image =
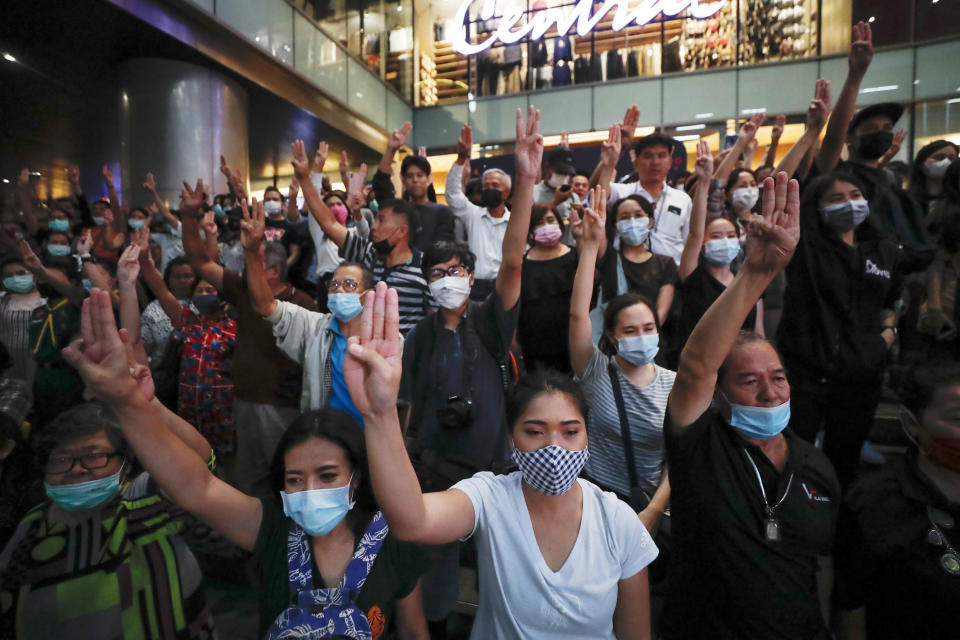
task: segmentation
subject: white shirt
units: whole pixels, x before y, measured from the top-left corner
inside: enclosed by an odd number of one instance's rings
[[[583,494],[582,518],[577,539],[563,566],[556,573],[548,567],[540,551],[521,487],[522,474],[518,471],[507,475],[482,472],[457,483],[453,488],[465,492],[474,507],[476,540],[479,559],[480,604],[470,637],[478,640],[499,639],[613,639],[613,616],[617,600],[619,581],[634,576],[655,559],[659,551],[635,513],[612,493],[604,492],[587,480],[577,479]]]
[[[502,244],[510,214],[507,209],[500,218],[493,217],[486,208],[474,204],[462,193],[462,176],[464,165],[454,163],[447,175],[445,189],[445,196],[448,205],[454,213],[464,224],[470,249],[476,257],[475,279],[488,280],[496,279],[502,260]]]
[[[654,212],[654,226],[650,232],[650,248],[653,253],[670,257],[679,265],[685,242],[689,233],[689,225],[692,208],[692,202],[688,194],[678,189],[673,188],[664,183],[661,195],[656,199],[637,182],[623,184],[611,182],[608,206],[629,195],[640,194],[653,204]]]

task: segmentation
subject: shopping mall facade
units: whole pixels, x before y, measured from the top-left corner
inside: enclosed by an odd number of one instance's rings
[[[82,10],[69,9],[73,33],[42,39],[25,37],[34,28],[50,29],[41,12],[63,12],[60,2],[43,1],[17,7],[20,29],[0,37],[0,47],[14,59],[0,66],[4,78],[29,95],[51,93],[44,104],[58,104],[58,126],[81,123],[91,130],[59,145],[39,142],[39,134],[17,141],[9,163],[32,162],[46,170],[48,193],[55,194],[63,187],[55,169],[78,157],[89,162],[112,155],[130,189],[144,170],[205,176],[218,185],[217,158],[222,153],[249,172],[252,188],[272,183],[287,186],[289,138],[330,141],[334,151],[324,168],[337,183],[338,148],[353,148],[356,161],[375,162],[389,132],[407,120],[414,122],[411,148],[427,147],[440,193],[461,125],[471,124],[480,165],[510,152],[517,108],[540,108],[548,147],[567,131],[579,161],[590,164],[609,125],[620,120],[627,105],[638,104],[644,130],[662,129],[692,147],[702,137],[717,149],[741,118],[762,111],[789,116],[781,152],[799,135],[816,78],[827,77],[838,91],[846,72],[851,23],[870,21],[877,50],[859,95],[859,105],[895,100],[910,106],[898,126],[909,132],[904,159],[928,140],[948,137],[960,143],[960,1],[956,0],[332,0],[95,0]],[[68,95],[87,95],[106,104],[92,119],[56,88],[66,85]],[[7,129],[37,117],[7,94]],[[91,74],[78,89],[70,80],[86,72]],[[174,197],[176,181],[164,180],[167,195]],[[760,132],[761,150],[769,138],[769,125]],[[9,178],[19,164],[0,167]],[[60,47],[59,59],[46,51]]]

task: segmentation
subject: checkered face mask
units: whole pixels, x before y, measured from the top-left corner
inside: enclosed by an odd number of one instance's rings
[[[589,456],[588,450],[572,451],[556,445],[551,445],[534,451],[526,452],[514,450],[512,455],[526,482],[540,493],[552,496],[562,495],[571,489]]]

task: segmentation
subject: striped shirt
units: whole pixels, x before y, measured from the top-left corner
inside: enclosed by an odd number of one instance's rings
[[[630,486],[618,412],[609,376],[608,365],[613,356],[607,356],[594,346],[594,353],[579,382],[587,398],[589,407],[588,438],[590,457],[586,465],[587,473],[600,484],[625,496],[630,496]],[[645,387],[638,387],[625,376],[614,360],[624,401],[633,447],[638,483],[640,488],[652,496],[660,482],[664,460],[663,424],[669,395],[677,373],[655,365],[655,379]]]
[[[399,326],[401,333],[406,336],[426,314],[432,300],[427,282],[422,273],[422,252],[411,248],[412,256],[408,262],[390,267],[386,265],[385,257],[376,251],[371,241],[356,234],[350,233],[340,251],[341,256],[345,260],[364,264],[372,271],[377,282],[384,281],[391,288],[396,289],[398,296],[400,321]]]

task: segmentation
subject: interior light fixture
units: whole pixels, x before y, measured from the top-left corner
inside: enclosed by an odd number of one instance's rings
[[[15,56],[8,52],[4,52],[3,55],[3,59],[9,62],[13,63],[17,62],[17,60]]]
[[[678,126],[674,129],[677,131],[690,131],[701,130],[706,128],[706,124],[696,124],[694,125],[688,125]]]

